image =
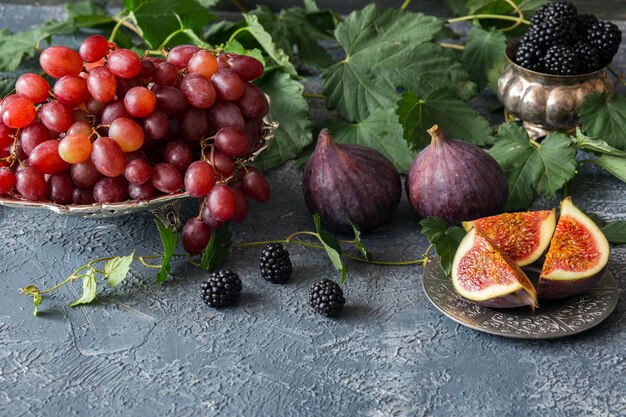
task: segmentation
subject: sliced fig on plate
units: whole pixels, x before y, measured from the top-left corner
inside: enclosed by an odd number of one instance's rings
[[[508,213],[486,217],[472,221],[463,222],[463,227],[467,231],[474,227],[478,229],[485,234],[519,266],[529,265],[538,259],[547,249],[556,226],[555,210]]]
[[[586,215],[576,207],[569,197],[562,201],[560,215],[540,276],[538,286],[538,297],[544,299],[557,299],[583,293],[590,289],[603,275],[608,262],[610,249],[607,239],[595,223]]]
[[[485,234],[476,228],[472,228],[466,235],[459,245],[452,265],[451,276],[454,287],[459,294],[469,300],[488,307],[503,308],[510,308],[528,305],[533,309],[537,307],[537,298],[535,289],[525,274],[513,260],[508,256]]]

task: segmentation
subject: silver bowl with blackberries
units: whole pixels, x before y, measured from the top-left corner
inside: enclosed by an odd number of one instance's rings
[[[574,5],[568,2],[557,2],[544,5],[532,16],[529,30],[522,38],[511,41],[506,48],[507,67],[498,81],[498,95],[507,113],[520,119],[531,137],[542,137],[554,131],[574,131],[578,122],[578,113],[586,96],[592,92],[608,92],[612,87],[607,68],[620,46],[622,33],[614,23],[599,21],[591,14],[578,14]]]

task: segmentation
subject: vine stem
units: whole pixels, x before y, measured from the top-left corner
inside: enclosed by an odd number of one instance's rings
[[[240,0],[230,0],[230,3],[234,5],[240,12],[245,13],[247,12],[247,9],[238,1]]]
[[[514,30],[516,28],[521,24],[524,19],[524,15],[520,8],[518,6],[514,1],[510,0],[505,0],[514,10],[518,15],[518,20],[512,25],[506,28],[502,29],[503,32],[508,31]]]
[[[410,4],[411,2],[411,0],[404,0],[404,1],[400,8],[403,10],[406,10]]]
[[[322,94],[312,93],[304,93],[302,94],[304,98],[315,99],[325,100],[326,96]]]
[[[529,26],[530,22],[527,20],[516,17],[503,15],[487,14],[474,14],[476,15],[471,15],[455,18],[449,19],[446,23],[455,23],[468,20],[480,19],[506,20],[505,21],[519,22]]]
[[[445,48],[453,49],[458,50],[464,50],[466,46],[462,45],[449,43],[441,42],[440,41],[439,45]]]
[[[243,32],[248,31],[248,27],[241,27],[231,34],[228,43],[232,42],[236,37],[238,35]]]
[[[171,33],[162,43],[157,49],[158,50],[162,50],[175,36],[179,34],[184,33],[184,29],[181,28]]]
[[[114,42],[114,41],[121,26],[126,27],[142,38],[142,33],[140,29],[133,25],[128,22],[132,16],[128,15],[121,18],[117,15],[114,19],[117,23],[113,29],[109,38],[109,42]]]

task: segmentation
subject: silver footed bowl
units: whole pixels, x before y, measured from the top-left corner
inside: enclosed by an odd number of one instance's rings
[[[161,195],[148,200],[132,200],[116,203],[99,203],[88,205],[62,205],[47,201],[29,201],[22,198],[17,193],[11,193],[0,197],[0,205],[9,207],[20,208],[30,208],[47,209],[62,214],[74,216],[99,218],[117,216],[149,210],[156,211],[158,216],[158,209],[174,206],[180,211],[179,200],[189,197],[188,193],[184,191],[171,194]],[[270,142],[274,137],[279,124],[276,122],[265,121],[260,144],[248,158],[244,162],[251,162],[268,147]],[[164,210],[164,215],[167,215],[168,210]]]
[[[576,75],[556,75],[540,73],[523,68],[514,62],[515,53],[519,44],[519,40],[513,40],[507,46],[505,55],[508,65],[498,81],[498,89],[497,94],[507,113],[521,119],[525,128],[531,137],[535,138],[544,136],[554,131],[563,131],[570,132],[574,131],[578,123],[578,114],[586,96],[594,91],[603,92],[610,91],[612,84],[609,78],[607,67],[591,73]]]

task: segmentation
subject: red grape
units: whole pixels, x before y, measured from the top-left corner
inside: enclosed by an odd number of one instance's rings
[[[179,74],[178,70],[176,66],[170,62],[162,62],[156,66],[153,76],[153,81],[157,84],[161,86],[170,85],[174,85],[177,83]]]
[[[143,159],[138,158],[128,162],[126,166],[124,171],[124,175],[128,182],[132,184],[138,185],[146,183],[152,176],[152,168],[149,162]]]
[[[170,141],[166,146],[163,153],[164,161],[173,165],[180,171],[185,171],[193,161],[193,152],[191,148],[188,144],[181,141]]]
[[[72,118],[73,123],[79,122],[83,122],[88,124],[91,125],[90,122],[89,113],[82,108],[76,108],[70,112],[70,114]]]
[[[182,187],[183,183],[182,177],[180,173],[173,164],[165,163],[160,163],[153,167],[152,183],[158,191],[169,194],[177,191]]]
[[[72,164],[70,172],[72,180],[78,187],[85,188],[92,187],[97,181],[103,177],[103,176],[96,168],[90,158],[85,161],[77,164]]]
[[[249,144],[250,152],[254,151],[260,143],[260,139],[262,135],[262,129],[264,124],[262,119],[247,119],[245,122],[245,126],[244,133],[248,140]]]
[[[141,79],[147,82],[148,81],[152,81],[153,76],[156,69],[155,65],[149,60],[145,59],[142,59],[141,64],[142,64],[142,68],[139,75]]]
[[[156,191],[154,186],[151,181],[141,184],[128,184],[128,193],[131,199],[136,200],[147,200],[151,198],[155,195]]]
[[[249,153],[249,143],[247,137],[237,129],[227,127],[219,130],[215,136],[215,145],[218,150],[225,155],[232,158],[243,157]]]
[[[124,97],[128,92],[128,91],[135,87],[141,86],[141,81],[139,77],[135,77],[129,78],[124,78],[116,77],[117,86],[116,89],[116,96],[122,101]]]
[[[194,161],[189,167],[186,172],[184,179],[184,186],[189,195],[196,198],[206,196],[215,184],[215,177],[213,169],[209,163],[205,161]]]
[[[214,87],[210,80],[199,74],[189,74],[184,78],[183,78],[180,84],[180,91],[188,103],[193,106],[202,109],[211,107],[215,101],[216,95]]]
[[[228,59],[229,67],[233,70],[238,73],[242,80],[246,81],[250,81],[258,78],[262,75],[264,71],[264,67],[262,63],[255,58],[249,56],[239,55],[234,55]]]
[[[193,55],[189,61],[188,66],[188,73],[196,73],[200,74],[209,79],[217,72],[218,68],[218,63],[216,59],[213,54],[209,52],[204,50],[200,50]]]
[[[140,125],[139,125],[133,120],[125,118],[118,118],[112,122],[109,128],[108,136],[119,144],[121,148],[124,152],[130,152],[141,148],[144,142],[144,133]]]
[[[225,127],[232,127],[242,131],[245,129],[245,121],[238,107],[234,103],[223,101],[217,101],[211,108],[207,109],[207,119],[214,128],[218,130]]]
[[[108,67],[112,73],[121,78],[131,78],[137,76],[140,72],[142,67],[140,59],[136,53],[131,50],[125,49],[118,49],[109,53],[108,58]]]
[[[68,173],[59,173],[57,174],[51,175],[47,182],[47,193],[49,200],[50,200],[58,204],[67,204],[71,202],[73,198],[73,185]]]
[[[127,111],[134,117],[147,117],[154,111],[156,103],[156,98],[153,92],[145,87],[139,86],[130,89],[126,94],[124,98],[124,104]]]
[[[6,97],[2,104],[2,121],[7,127],[16,129],[24,127],[31,123],[35,119],[36,111],[33,102],[26,98],[15,95],[11,97],[8,102]]]
[[[211,79],[213,85],[217,96],[223,100],[230,101],[234,101],[240,98],[244,92],[244,84],[240,76],[234,71],[230,69],[221,69],[213,75]]]
[[[45,101],[49,96],[50,87],[47,81],[42,77],[34,73],[25,73],[18,78],[15,85],[16,93],[20,96],[28,99],[37,104]]]
[[[72,108],[86,101],[91,96],[87,86],[87,82],[82,78],[78,76],[64,76],[59,79],[54,86],[54,93],[55,99],[65,106]]]
[[[212,228],[214,229],[218,228],[222,226],[224,222],[219,221],[213,217],[209,209],[208,205],[205,204],[202,210],[202,211],[201,215],[204,222]]]
[[[83,67],[83,61],[78,53],[72,49],[62,46],[53,46],[44,50],[41,54],[39,60],[42,69],[50,76],[57,79],[67,75],[71,75],[78,76]]]
[[[270,198],[271,194],[269,185],[267,181],[262,174],[258,173],[260,172],[251,171],[244,176],[242,181],[243,191],[246,196],[257,202],[262,203],[267,202]]]
[[[190,141],[195,142],[199,141],[207,134],[209,127],[205,111],[194,107],[189,107],[179,116],[178,123],[178,127],[180,132],[184,138]]]
[[[91,97],[86,101],[85,106],[86,108],[89,113],[99,118],[101,117],[104,110],[107,106],[107,103],[104,103],[99,101],[92,97]]]
[[[101,203],[113,203],[125,201],[128,195],[127,187],[128,187],[126,180],[123,177],[119,176],[117,177],[106,177],[101,179],[94,185],[93,192],[93,197],[96,202]]]
[[[167,57],[167,61],[173,63],[177,68],[182,70],[186,67],[191,58],[200,48],[196,46],[192,45],[180,45],[176,46],[170,50]]]
[[[250,119],[257,119],[265,117],[269,111],[269,104],[265,95],[258,87],[250,83],[245,83],[243,95],[242,95],[237,102],[243,116]]]
[[[3,123],[0,120],[0,148],[5,148],[13,144],[14,140],[15,139],[11,136],[15,133],[15,130],[8,127]],[[23,132],[28,126],[21,131]]]
[[[93,127],[89,122],[85,121],[75,121],[66,132],[66,135],[69,135],[78,133],[88,137],[89,138],[93,133]]]
[[[16,174],[16,180],[15,187],[18,192],[24,199],[32,201],[40,201],[46,199],[47,189],[46,181],[43,174],[33,167],[28,166],[20,169]]]
[[[52,139],[44,142],[36,146],[29,155],[29,160],[30,166],[34,167],[40,172],[44,174],[55,174],[64,171],[70,167],[70,164],[62,159],[58,152],[60,141],[55,139]]]
[[[233,161],[225,155],[219,152],[215,152],[213,159],[213,167],[216,173],[220,175],[224,178],[230,177],[235,171],[235,167]]]
[[[235,209],[231,218],[231,220],[237,223],[241,223],[246,218],[248,211],[248,204],[247,199],[243,192],[236,188],[231,187],[233,194],[235,198]]]
[[[9,192],[14,188],[16,180],[15,174],[8,168],[0,168],[0,195],[5,194]]]
[[[71,115],[67,108],[58,102],[48,102],[41,107],[39,111],[39,115],[42,123],[50,130],[54,132],[63,132],[70,128],[72,121]]]
[[[166,114],[158,110],[156,110],[143,120],[143,129],[145,133],[149,138],[156,140],[161,139],[167,135],[168,129],[168,119]]]
[[[79,54],[82,60],[87,63],[93,63],[98,61],[105,57],[108,52],[109,48],[109,44],[107,40],[104,36],[95,34],[97,35],[92,35],[85,39],[81,44],[79,48]]]
[[[125,118],[129,119],[133,117],[127,112],[123,102],[124,101],[116,100],[107,105],[104,109],[102,113],[101,119],[101,123],[105,125],[110,125],[114,121],[120,118]]]
[[[212,188],[208,194],[206,204],[210,212],[212,218],[221,222],[225,222],[231,219],[235,210],[235,195],[232,189],[226,185],[222,184],[217,184]]]
[[[99,172],[108,177],[119,177],[124,171],[125,165],[124,152],[118,143],[109,137],[102,137],[93,142],[92,149],[91,159],[94,165]]]
[[[73,204],[80,205],[90,205],[96,202],[93,197],[93,187],[83,188],[75,187],[73,191],[73,196],[72,200]]]
[[[116,76],[106,67],[95,67],[90,73],[87,82],[88,90],[92,97],[96,100],[103,103],[109,102],[115,97],[117,85]]]
[[[156,107],[160,110],[169,115],[181,113],[185,109],[187,104],[184,96],[177,88],[170,86],[156,86],[152,89],[155,94],[157,101]]]
[[[183,229],[181,237],[183,247],[186,252],[192,255],[201,253],[207,245],[211,236],[211,228],[201,220],[194,217],[188,220]]]
[[[60,142],[58,148],[58,152],[61,158],[68,163],[75,164],[88,160],[91,154],[92,144],[88,136],[81,133],[73,133],[65,136]]]

